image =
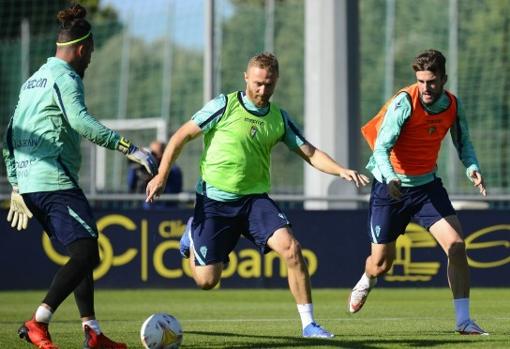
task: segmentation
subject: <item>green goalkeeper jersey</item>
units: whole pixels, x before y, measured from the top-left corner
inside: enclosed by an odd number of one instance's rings
[[[8,179],[12,186],[18,186],[20,193],[62,190],[78,187],[78,175],[81,163],[80,142],[82,136],[99,145],[111,149],[116,149],[120,138],[118,134],[100,123],[87,111],[84,100],[84,89],[82,79],[68,63],[56,57],[52,57],[21,86],[17,107],[8,125],[4,139],[3,157],[6,163]]]

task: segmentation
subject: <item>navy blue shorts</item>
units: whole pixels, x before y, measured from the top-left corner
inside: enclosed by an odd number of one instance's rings
[[[372,243],[381,244],[386,244],[395,241],[399,235],[404,233],[407,226],[411,220],[427,229],[442,218],[456,214],[449,199],[448,195],[442,184],[441,179],[437,178],[434,181],[417,187],[401,187],[402,197],[397,200],[391,198],[388,193],[387,184],[381,183],[376,180],[373,181],[370,199],[369,211],[368,228],[369,237]]]
[[[248,239],[258,247],[262,253],[266,253],[270,250],[267,246],[267,241],[275,231],[290,224],[285,215],[267,194],[249,195],[238,200],[226,202],[220,202],[209,198],[203,195],[197,194],[191,231],[195,255],[196,265],[207,265],[227,262],[229,253],[234,249],[241,235]]]
[[[50,238],[55,238],[65,246],[79,239],[88,238],[97,238],[98,234],[95,220],[92,214],[91,208],[81,189],[71,189],[56,191],[27,193],[22,195],[27,206],[41,224]]]

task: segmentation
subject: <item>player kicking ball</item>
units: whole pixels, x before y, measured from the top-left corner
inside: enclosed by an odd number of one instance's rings
[[[159,168],[160,173],[149,182],[147,188],[147,201],[151,201],[160,194],[165,186],[170,168],[187,142],[203,135],[205,147],[202,154],[193,220],[181,241],[181,247],[185,255],[189,253],[192,272],[196,285],[205,290],[213,289],[220,280],[224,264],[240,238],[241,234],[251,241],[263,254],[273,250],[282,257],[287,266],[289,287],[296,303],[301,320],[303,337],[330,338],[334,335],[317,324],[314,319],[310,279],[299,242],[295,238],[286,215],[269,196],[271,151],[280,141],[290,149],[318,170],[352,182],[357,186],[368,184],[368,178],[356,171],[342,167],[327,154],[316,148],[303,137],[286,112],[270,101],[279,77],[279,68],[277,58],[272,53],[262,53],[250,58],[244,76],[246,87],[245,91],[237,91],[220,95],[208,103],[187,122],[179,128],[169,141]]]

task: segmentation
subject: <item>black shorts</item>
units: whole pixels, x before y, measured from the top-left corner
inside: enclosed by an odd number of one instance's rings
[[[27,206],[41,224],[50,238],[56,238],[65,246],[79,239],[88,238],[98,238],[98,233],[95,220],[93,216],[91,208],[81,189],[71,189],[56,191],[27,193],[22,195]]]
[[[290,224],[283,212],[271,198],[266,194],[249,195],[238,200],[226,202],[222,202],[211,199],[203,195],[197,194],[191,233],[196,263],[198,265],[207,265],[227,262],[229,253],[234,249],[241,235],[253,242],[263,253],[269,252],[267,241],[275,231]]]
[[[449,199],[448,195],[442,184],[441,179],[437,178],[435,180],[424,185],[413,187],[401,187],[402,196],[397,200],[390,197],[388,192],[387,185],[374,180],[372,187],[370,199],[368,226],[368,234],[372,243],[379,244],[385,244],[397,240],[398,236],[404,233],[407,226],[411,220],[424,227],[428,230],[432,225],[441,219],[456,214]]]

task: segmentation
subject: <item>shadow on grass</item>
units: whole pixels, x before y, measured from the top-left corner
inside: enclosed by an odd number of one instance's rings
[[[255,342],[249,340],[245,343],[241,340],[226,344],[228,348],[245,349],[268,348],[292,347],[296,348],[317,347],[370,349],[381,348],[381,344],[394,345],[400,345],[408,347],[430,347],[441,346],[447,344],[457,344],[464,347],[467,343],[473,343],[473,340],[463,339],[402,339],[400,335],[399,338],[389,338],[371,337],[360,340],[353,340],[346,337],[337,336],[331,339],[308,338],[284,336],[274,336],[270,337],[261,335],[254,335],[224,332],[190,331],[186,331],[185,334],[202,335],[212,337],[234,337],[258,340]],[[219,344],[211,344],[210,348],[227,348]],[[186,345],[186,347],[194,347],[190,346]]]

